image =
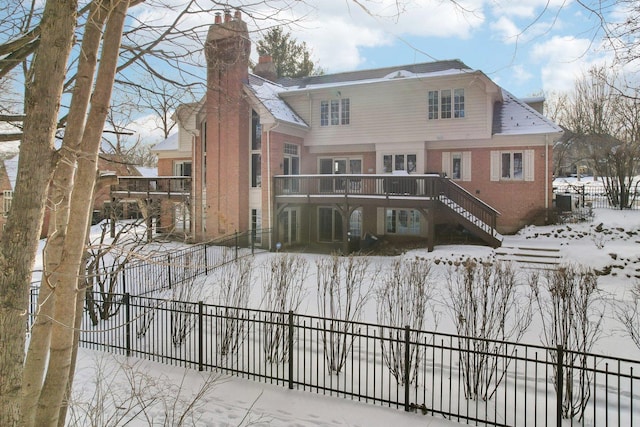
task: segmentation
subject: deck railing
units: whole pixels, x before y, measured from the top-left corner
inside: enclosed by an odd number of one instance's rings
[[[118,184],[111,186],[111,194],[118,197],[137,198],[143,196],[147,198],[160,197],[183,197],[191,195],[192,178],[183,176],[174,176],[170,177],[118,177]]]
[[[275,198],[280,199],[306,197],[308,201],[314,198],[323,198],[340,195],[348,198],[375,199],[409,199],[438,201],[447,206],[492,236],[497,236],[496,227],[498,212],[488,205],[451,180],[436,174],[416,175],[388,175],[359,174],[355,175],[291,175],[274,177]]]

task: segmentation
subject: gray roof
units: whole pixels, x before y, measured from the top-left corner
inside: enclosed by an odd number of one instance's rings
[[[341,86],[348,84],[361,84],[393,79],[397,77],[412,78],[421,78],[476,72],[459,60],[448,60],[426,63],[403,65],[375,69],[297,78],[284,78],[274,83],[257,76],[250,74],[248,87],[277,120],[287,122],[301,126],[309,127],[282,98],[280,94],[323,88]],[[562,129],[552,121],[538,112],[524,101],[518,98],[500,87],[503,101],[496,102],[494,106],[493,125],[492,134],[497,135],[513,135],[561,133]],[[543,98],[530,98],[529,101],[540,102]]]
[[[349,82],[355,82],[365,80],[374,80],[384,78],[395,72],[405,71],[415,74],[428,74],[437,73],[448,70],[457,70],[474,71],[458,59],[441,61],[404,65],[373,69],[305,77],[297,78],[282,78],[277,82],[284,87],[289,88],[303,89],[309,86],[335,84]]]
[[[512,135],[533,134],[556,133],[562,132],[562,128],[546,117],[539,113],[522,100],[517,98],[506,90],[502,89],[503,102],[495,102],[494,108],[492,133],[495,135]]]

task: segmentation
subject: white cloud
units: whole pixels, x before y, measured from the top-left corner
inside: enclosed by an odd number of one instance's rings
[[[153,114],[138,117],[138,118],[126,125],[126,131],[134,133],[130,136],[128,138],[131,143],[135,143],[135,141],[140,140],[144,143],[158,143],[165,139],[162,130],[162,125],[158,116]],[[177,131],[176,127],[173,131]]]
[[[608,58],[604,55],[596,53],[590,39],[576,38],[572,36],[555,36],[550,39],[535,45],[531,52],[531,58],[534,63],[542,64],[541,71],[544,92],[555,91],[560,92],[569,91],[573,88],[575,80],[594,65],[605,62]]]
[[[430,0],[418,0],[407,2],[402,10],[395,9],[396,0],[384,0],[377,2],[363,2],[371,8],[368,14],[353,2],[341,0],[324,0],[321,5],[314,8],[299,8],[288,11],[288,17],[300,18],[302,22],[289,28],[293,36],[300,41],[305,41],[312,50],[315,58],[320,66],[331,72],[352,70],[365,61],[359,49],[391,45],[396,39],[409,36],[469,38],[474,30],[480,26],[484,21],[480,0],[468,0],[457,3],[462,7],[457,6],[452,2],[435,3]],[[280,19],[285,15],[279,14]]]
[[[497,21],[490,23],[489,28],[495,33],[495,37],[507,44],[515,43],[518,39],[521,34],[521,29],[509,18],[505,16],[500,16]]]
[[[571,3],[564,0],[520,0],[516,1],[510,0],[494,0],[492,3],[493,14],[499,16],[503,15],[512,17],[527,18],[536,18],[541,11],[550,11],[566,7]]]

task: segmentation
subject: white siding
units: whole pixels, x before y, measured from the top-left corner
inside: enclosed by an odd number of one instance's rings
[[[474,139],[491,137],[491,112],[486,109],[488,95],[484,88],[484,84],[478,82],[477,76],[466,76],[446,77],[420,80],[416,79],[391,81],[342,87],[324,91],[313,91],[308,94],[283,94],[284,98],[310,126],[311,130],[305,140],[305,145],[312,146],[351,144],[375,144],[403,142],[424,142],[430,140]],[[465,91],[465,118],[445,119],[427,120],[427,95],[429,90],[453,89],[462,87]],[[320,126],[320,101],[339,98],[350,98],[350,125]]]

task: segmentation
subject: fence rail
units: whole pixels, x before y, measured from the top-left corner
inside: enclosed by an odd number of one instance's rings
[[[110,318],[94,325],[90,316],[84,316],[80,342],[82,346],[200,370],[219,370],[228,374],[298,389],[438,416],[468,423],[501,426],[605,425],[618,426],[640,426],[639,361],[573,352],[565,349],[487,340],[447,334],[302,315],[161,299],[115,293],[110,300],[114,305]],[[569,421],[563,418],[575,407],[580,408]],[[99,294],[93,297],[98,303],[104,295]]]
[[[161,290],[168,289],[208,274],[216,268],[232,260],[251,255],[261,247],[262,242],[267,243],[271,229],[262,229],[239,232],[203,244],[193,245],[185,249],[139,257],[128,262],[115,270],[105,271],[97,271],[96,275],[110,278],[107,293],[129,293],[133,295],[148,295]]]
[[[556,203],[558,200],[558,196],[568,198],[572,209],[585,207],[600,208],[605,208],[620,209],[620,207],[613,205],[604,188],[602,185],[586,185],[565,183],[567,184],[554,184],[553,192],[556,196]],[[629,194],[629,203],[626,209],[636,210],[640,210],[640,191],[632,191]]]

